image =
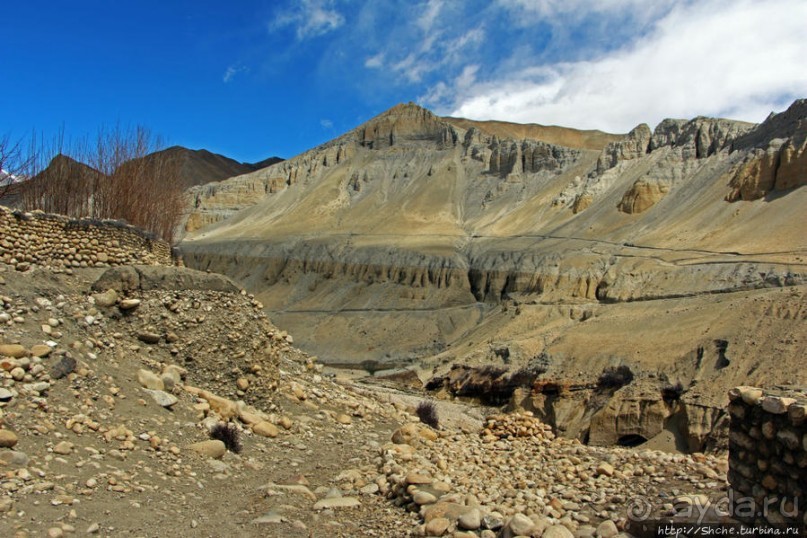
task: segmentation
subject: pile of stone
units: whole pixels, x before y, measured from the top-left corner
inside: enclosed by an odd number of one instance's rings
[[[186,499],[194,499],[227,481],[240,491],[241,509],[235,518],[241,527],[227,535],[244,535],[245,530],[273,524],[282,528],[268,533],[288,536],[290,529],[332,525],[325,535],[337,537],[372,535],[333,520],[358,521],[381,537],[383,529],[401,527],[386,523],[386,503],[376,496],[379,487],[366,478],[377,473],[371,459],[378,447],[355,443],[356,437],[371,445],[377,423],[369,417],[386,415],[385,424],[403,417],[397,409],[388,416],[385,408],[358,396],[322,375],[317,361],[292,347],[293,337],[271,325],[255,298],[236,289],[227,292],[208,289],[153,289],[171,275],[157,274],[139,281],[135,289],[86,291],[41,284],[6,288],[10,296],[0,296],[0,526],[8,536],[60,536],[78,533],[116,535],[146,516],[136,513],[140,503],[151,502],[164,515],[169,510],[173,534],[184,535],[208,520],[208,512],[189,508]],[[239,428],[243,454],[232,453],[219,439],[209,439],[209,429],[224,422]],[[217,283],[182,268],[164,268],[191,288],[218,287]],[[303,467],[316,484],[306,495],[304,485],[289,486],[283,481]],[[52,281],[40,271],[14,277],[32,282]],[[269,474],[273,482],[258,491],[255,486]],[[349,460],[357,468],[338,473]],[[341,463],[331,452],[350,454]],[[368,461],[360,461],[365,445]],[[241,484],[252,479],[252,489]]]
[[[753,387],[743,386],[732,389],[729,393],[731,418],[729,440],[729,480],[733,489],[736,507],[748,500],[746,509],[737,510],[735,517],[753,525],[772,525],[782,528],[807,528],[807,439],[807,392],[787,391],[776,393]]]
[[[47,298],[37,298],[37,304],[30,308],[31,313],[41,313],[44,317],[41,324],[42,335],[49,338],[42,343],[26,346],[0,336],[0,420],[3,416],[3,407],[20,395],[29,396],[36,402],[38,398],[46,394],[51,386],[52,381],[71,375],[77,368],[77,363],[68,350],[57,348],[58,344],[55,340],[61,337],[60,326],[65,322],[58,308]],[[6,326],[14,327],[25,323],[29,309],[20,307],[9,297],[0,297],[0,323]],[[84,374],[86,369],[79,367],[79,373]]]
[[[532,412],[527,412],[512,414],[502,414],[489,417],[485,426],[481,433],[483,440],[487,442],[494,442],[501,439],[518,438],[528,438],[547,442],[551,442],[555,437],[551,427],[533,416]]]
[[[379,491],[396,505],[419,515],[422,524],[414,531],[417,536],[485,537],[610,537],[628,531],[636,516],[627,508],[636,498],[642,502],[642,518],[672,516],[694,498],[704,504],[725,495],[727,462],[721,456],[698,454],[689,456],[645,450],[616,449],[586,446],[575,440],[555,437],[549,427],[527,412],[489,417],[479,432],[464,433],[435,430],[413,422],[406,424],[393,435],[391,443],[382,446],[377,462]]]
[[[59,215],[47,214],[39,211],[23,213],[0,206],[0,262],[10,265],[23,272],[33,265],[50,267],[56,269],[65,269],[133,264],[154,265],[171,265],[172,261],[170,246],[165,242],[152,238],[137,228],[114,221],[77,220]]]

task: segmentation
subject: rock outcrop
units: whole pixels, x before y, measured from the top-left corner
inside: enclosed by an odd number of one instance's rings
[[[773,114],[764,122],[736,141],[736,147],[746,152],[744,158],[730,174],[729,185],[731,190],[726,196],[726,200],[732,202],[743,200],[748,201],[756,200],[777,192],[790,190],[807,184],[807,100],[802,99],[795,102],[782,114]]]
[[[600,175],[606,171],[612,168],[622,161],[640,158],[647,153],[650,145],[652,135],[649,127],[644,123],[631,130],[624,140],[609,143],[603,150],[597,162],[596,173]]]
[[[421,141],[434,143],[439,148],[454,146],[458,139],[458,132],[451,126],[443,122],[429,111],[410,103],[397,105],[382,115],[364,125],[357,130],[358,142],[363,146],[372,149],[384,149],[405,142],[416,142]]]
[[[779,191],[785,191],[802,186],[807,184],[807,126],[799,136],[785,140],[775,138],[766,149],[754,149],[734,171],[729,183],[732,190],[726,197],[728,202],[757,200]]]
[[[705,158],[724,150],[729,149],[734,141],[754,126],[748,123],[729,120],[699,117],[692,120],[681,120],[667,119],[661,122],[654,130],[649,149],[653,151],[666,146],[679,149],[683,158],[688,159],[692,158],[699,159]]]
[[[669,192],[670,186],[660,181],[650,181],[645,179],[641,179],[636,181],[624,195],[618,206],[619,211],[629,214],[640,213],[645,211],[657,203]]]
[[[534,174],[546,171],[560,171],[575,163],[580,157],[581,151],[540,142],[530,141],[517,142],[511,141],[501,141],[494,138],[490,149],[491,151],[488,166],[490,173],[505,178],[513,174]]]

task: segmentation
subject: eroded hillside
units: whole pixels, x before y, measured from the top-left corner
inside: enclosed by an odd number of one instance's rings
[[[676,419],[686,424],[684,443],[700,449],[725,403],[725,388],[742,381],[754,384],[804,383],[806,242],[805,237],[807,100],[757,125],[721,119],[665,120],[653,130],[642,124],[624,136],[557,128],[440,118],[415,105],[400,105],[327,144],[264,170],[193,190],[194,206],[182,247],[188,265],[225,273],[239,280],[260,298],[274,322],[292,331],[300,345],[326,363],[380,368],[414,367],[422,379],[446,372],[454,364],[501,365],[512,370],[538,362],[544,377],[583,387],[580,398],[563,397],[529,404],[575,435],[585,435],[598,414],[610,412],[608,440],[630,435],[653,436]],[[635,374],[637,381],[602,395],[593,389],[606,369],[625,365]],[[652,425],[623,418],[637,407],[658,406]],[[660,390],[682,383],[683,397],[665,402]],[[630,432],[616,432],[621,419]]]

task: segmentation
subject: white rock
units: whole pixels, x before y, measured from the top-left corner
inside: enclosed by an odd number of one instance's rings
[[[360,501],[358,499],[351,497],[335,497],[333,498],[329,498],[323,499],[314,504],[313,509],[318,510],[340,508],[346,508],[357,507],[361,505]]]
[[[178,402],[178,398],[171,394],[161,390],[142,389],[148,393],[157,404],[163,407],[168,408],[174,405]]]

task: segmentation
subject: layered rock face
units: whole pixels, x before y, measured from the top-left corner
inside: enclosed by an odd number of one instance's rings
[[[645,124],[624,135],[438,117],[414,104],[398,106],[333,141],[263,170],[192,191],[192,208],[182,249],[188,265],[234,276],[259,297],[277,324],[294,332],[297,343],[326,362],[341,365],[375,364],[374,369],[412,367],[425,379],[448,370],[452,364],[496,365],[516,370],[539,356],[548,357],[548,376],[583,386],[593,384],[606,368],[624,363],[650,384],[645,411],[661,404],[663,387],[683,383],[683,396],[662,417],[636,424],[686,423],[684,445],[706,446],[729,387],[756,376],[758,384],[802,376],[800,342],[804,338],[806,245],[801,224],[807,191],[798,187],[803,176],[786,167],[773,199],[730,204],[734,177],[770,143],[786,149],[788,166],[800,166],[805,132],[803,102],[799,103],[757,126],[723,119],[665,120],[652,131]],[[583,438],[591,426],[616,433],[625,408],[591,421],[614,398],[628,398],[628,387],[594,406],[571,398],[554,399],[550,411],[566,431]],[[710,357],[717,341],[727,342],[726,364]],[[763,356],[762,349],[775,349],[780,361],[775,370]],[[635,434],[647,438],[660,432],[648,427]]]
[[[731,189],[725,200],[733,202],[742,200],[749,201],[760,199],[778,192],[786,191],[807,184],[807,100],[799,100],[784,113],[771,117],[762,125],[737,141],[737,146],[747,150],[744,159],[732,172],[729,185]]]

